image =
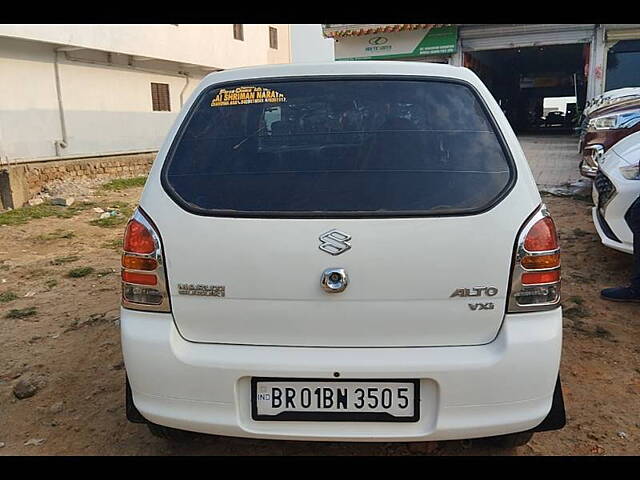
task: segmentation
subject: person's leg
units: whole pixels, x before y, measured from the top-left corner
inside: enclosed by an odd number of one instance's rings
[[[627,287],[620,287],[608,288],[601,291],[602,298],[613,301],[630,302],[640,302],[640,196],[632,205],[626,218],[633,233],[633,245],[634,245],[632,274],[631,279],[631,284]]]

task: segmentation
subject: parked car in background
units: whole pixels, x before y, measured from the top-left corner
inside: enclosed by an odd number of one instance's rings
[[[503,445],[523,445],[534,432],[563,428],[565,421],[559,370],[562,342],[562,315],[560,303],[560,252],[554,223],[542,200],[518,140],[494,98],[475,74],[466,68],[415,62],[344,62],[297,64],[228,70],[208,75],[194,91],[160,149],[136,211],[125,232],[123,258],[122,345],[127,376],[127,415],[130,420],[147,424],[154,435],[178,438],[183,430],[230,436],[293,440],[338,441],[423,441],[489,437]]]
[[[565,126],[565,117],[563,112],[553,111],[548,113],[545,119],[545,124],[544,122],[545,127],[558,126]]]
[[[640,131],[626,137],[615,144],[604,154],[599,163],[599,169],[596,175],[593,186],[593,200],[595,205],[592,210],[593,220],[598,233],[604,245],[629,254],[633,254],[633,235],[628,222],[628,211],[640,194]]]
[[[583,110],[583,115],[589,116],[594,111],[604,107],[612,103],[640,96],[640,87],[627,87],[608,91],[586,102],[585,107]]]
[[[583,119],[579,145],[581,157],[579,166],[582,176],[594,178],[598,170],[598,163],[606,151],[619,141],[629,135],[640,130],[640,88],[625,88],[600,99],[588,105],[583,114]]]

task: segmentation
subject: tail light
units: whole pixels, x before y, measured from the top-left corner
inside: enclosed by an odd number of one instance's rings
[[[508,312],[512,313],[545,310],[556,308],[560,301],[560,249],[555,225],[544,204],[526,223],[519,234],[514,255]]]
[[[121,276],[122,280],[122,307],[130,309],[159,312],[170,312],[170,305],[162,253],[163,251],[160,237],[151,222],[137,209],[126,227],[123,245],[122,266]]]

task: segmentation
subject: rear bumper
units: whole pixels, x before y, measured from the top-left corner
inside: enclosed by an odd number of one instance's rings
[[[498,336],[490,344],[467,347],[393,348],[322,348],[250,346],[199,344],[186,341],[177,332],[171,315],[122,310],[121,327],[123,352],[135,406],[146,419],[158,424],[186,430],[229,436],[293,440],[398,441],[446,440],[491,436],[528,430],[540,424],[550,411],[560,362],[562,335],[562,316],[560,307],[552,311],[507,315]],[[250,419],[250,377],[334,378],[332,372],[340,372],[340,379],[359,378],[420,378],[421,404],[420,421],[413,423],[361,422],[260,422]]]

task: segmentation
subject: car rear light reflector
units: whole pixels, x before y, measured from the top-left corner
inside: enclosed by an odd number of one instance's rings
[[[156,245],[150,231],[139,221],[134,218],[128,223],[125,232],[123,247],[125,252],[144,254],[152,254],[156,249]]]
[[[124,282],[139,285],[157,285],[157,279],[156,275],[152,274],[140,273],[123,270],[122,275],[122,279]]]
[[[521,281],[523,285],[528,285],[545,284],[557,282],[560,280],[560,270],[550,270],[552,271],[532,272],[527,272],[522,274]]]
[[[129,309],[158,312],[171,312],[170,301],[163,258],[162,242],[156,228],[141,210],[137,209],[126,227],[124,245],[124,251],[122,257],[122,307]]]
[[[560,265],[560,254],[553,254],[551,255],[534,255],[526,256],[521,260],[521,264],[524,268],[529,269],[543,269],[559,267]]]
[[[544,217],[536,222],[527,233],[524,243],[524,248],[529,252],[549,251],[558,249],[558,239],[554,223],[551,217]]]
[[[156,289],[135,285],[123,284],[123,297],[126,301],[138,304],[153,305],[159,305],[163,303],[163,294]]]
[[[126,254],[122,256],[122,266],[128,269],[139,270],[144,270],[149,271],[157,269],[158,264],[156,260],[152,258],[134,256]]]
[[[513,261],[512,277],[509,298],[508,313],[527,312],[545,310],[556,308],[560,301],[561,264],[559,243],[555,225],[544,204],[525,224],[519,233],[516,243]]]
[[[530,308],[533,311],[540,310],[540,304],[554,305],[554,309],[557,304],[560,296],[560,288],[559,284],[550,284],[552,285],[536,286],[523,286],[515,295],[517,304],[522,309],[518,311],[525,311],[526,308]]]

